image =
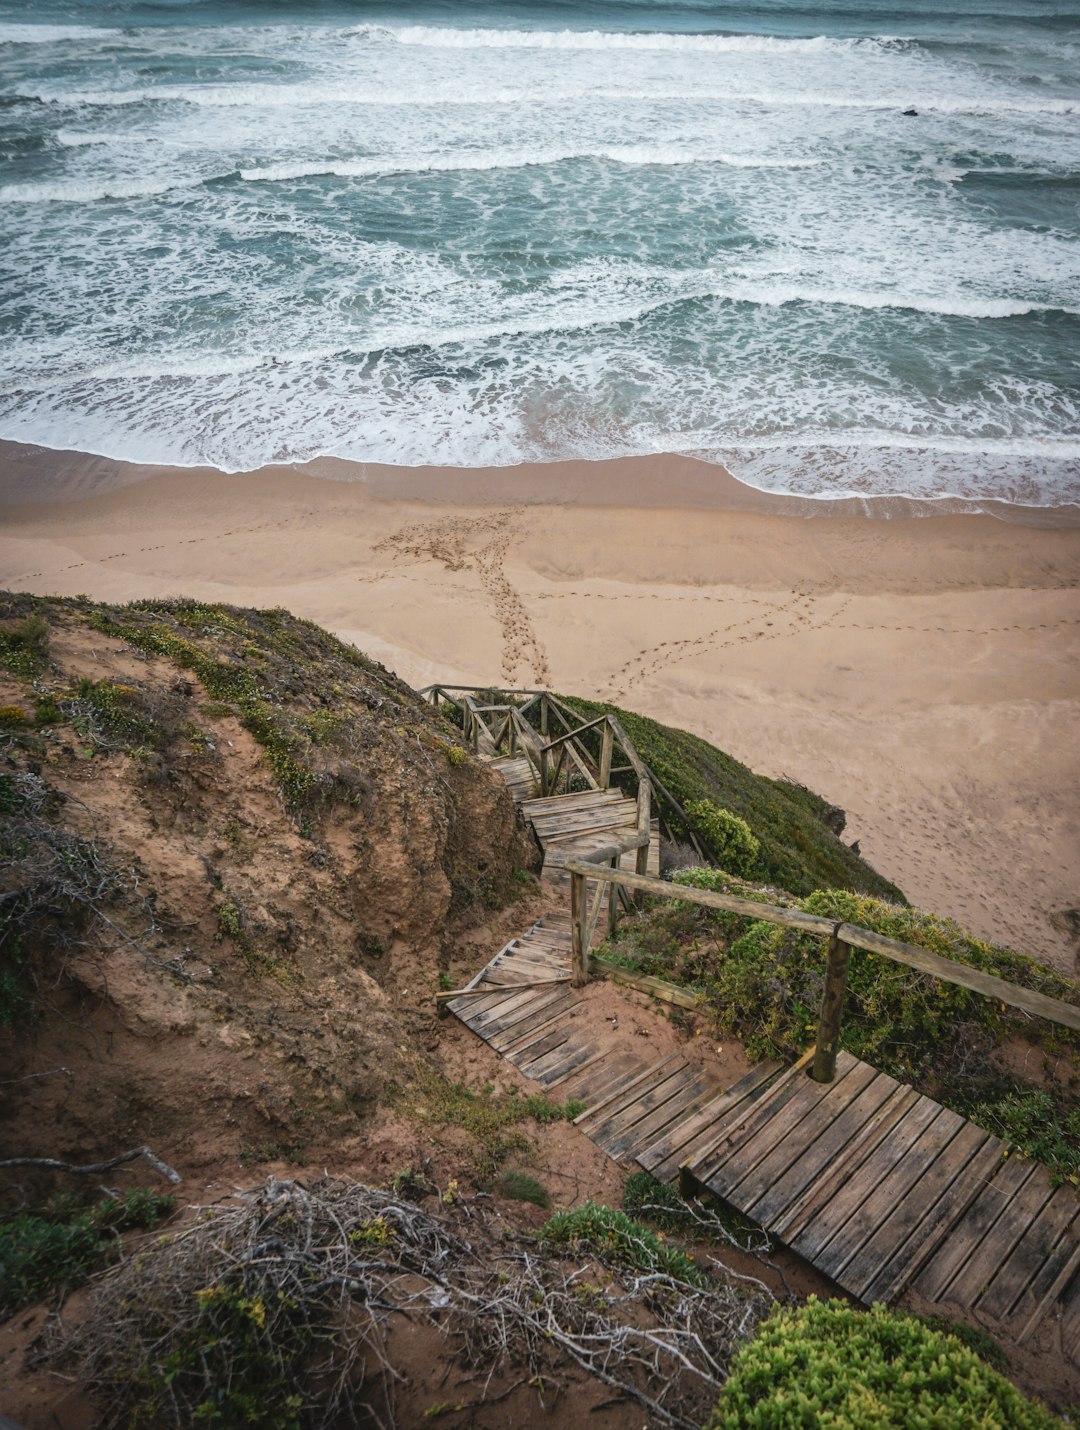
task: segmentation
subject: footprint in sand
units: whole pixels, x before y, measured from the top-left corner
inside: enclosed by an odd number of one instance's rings
[[[516,510],[506,510],[481,520],[453,518],[406,527],[379,543],[375,550],[423,561],[438,561],[451,571],[475,571],[500,623],[503,639],[501,678],[512,683],[524,666],[524,678],[546,685],[551,679],[548,658],[519,593],[506,576],[503,565],[510,545],[518,534],[523,514]]]

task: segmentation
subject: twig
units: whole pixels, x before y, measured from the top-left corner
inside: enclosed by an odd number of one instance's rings
[[[54,1159],[26,1157],[13,1158],[0,1161],[0,1169],[25,1166],[37,1167],[74,1174],[100,1174],[119,1166],[141,1158],[173,1185],[180,1183],[182,1178],[175,1170],[159,1158],[147,1147],[143,1146],[104,1162],[79,1166]]]

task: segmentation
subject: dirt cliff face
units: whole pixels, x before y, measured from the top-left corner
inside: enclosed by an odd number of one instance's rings
[[[358,1130],[373,1107],[423,1059],[432,1031],[438,974],[469,927],[496,917],[540,860],[501,781],[462,750],[453,729],[389,672],[312,626],[289,616],[175,602],[116,609],[81,601],[0,600],[0,794],[4,874],[0,892],[0,1012],[5,1088],[4,1143],[18,1153],[87,1160],[144,1142],[191,1168],[227,1152],[253,1160],[297,1154]]]

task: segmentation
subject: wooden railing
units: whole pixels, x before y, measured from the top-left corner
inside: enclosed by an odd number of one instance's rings
[[[610,713],[583,722],[574,709],[552,692],[522,689],[494,690],[489,687],[433,685],[418,692],[437,708],[443,701],[454,707],[468,744],[476,754],[526,755],[535,773],[541,797],[572,790],[575,781],[587,789],[625,788],[628,783],[637,803],[637,835],[648,833],[655,812],[665,838],[690,844],[704,863],[705,855],[684,809],[642,759],[616,716]],[[637,873],[647,873],[648,843],[637,845]]]
[[[851,948],[862,949],[1079,1032],[1080,1008],[923,949],[842,921],[835,921],[795,909],[752,901],[625,871],[611,865],[608,850],[601,850],[597,859],[570,861],[565,867],[571,873],[573,981],[577,987],[588,980],[590,951],[598,920],[588,910],[588,880],[598,883],[592,906],[599,910],[605,885],[612,886],[613,895],[609,900],[609,927],[613,927],[618,915],[617,887],[733,913],[814,934],[826,941],[827,952],[824,989],[819,1014],[812,1075],[820,1083],[833,1081]]]

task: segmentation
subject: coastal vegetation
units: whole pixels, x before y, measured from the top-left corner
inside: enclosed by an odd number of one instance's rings
[[[468,752],[459,728],[373,660],[289,613],[179,600],[108,604],[15,596],[0,600],[0,1024],[8,1043],[6,1141],[31,1157],[71,1157],[129,1142],[132,1127],[204,1170],[274,1164],[265,1186],[184,1212],[150,1186],[73,1199],[45,1169],[29,1169],[0,1216],[1,1315],[85,1287],[87,1314],[49,1323],[33,1354],[94,1394],[117,1426],[309,1427],[334,1424],[354,1401],[403,1424],[453,1418],[500,1374],[498,1394],[536,1396],[570,1376],[674,1426],[798,1425],[805,1399],[854,1428],[866,1407],[918,1423],[930,1385],[956,1423],[1050,1427],[1055,1420],[995,1374],[970,1331],[820,1302],[797,1305],[724,1268],[725,1255],[759,1255],[764,1233],[718,1201],[686,1205],[671,1187],[635,1173],[610,1206],[586,1183],[567,1206],[556,1153],[582,1103],[487,1083],[439,1060],[435,992],[459,987],[484,948],[535,914],[539,858],[501,781]],[[667,851],[673,880],[849,921],[1074,1002],[1076,987],[1033,961],[914,908],[841,840],[843,813],[795,783],[764,779],[696,737],[618,710],[627,733],[685,812],[687,826],[716,867],[695,867],[686,848]],[[1077,1039],[1042,1031],[1002,1006],[855,950],[842,1036],[847,1049],[951,1105],[1071,1181],[1080,1178]],[[716,1031],[738,1038],[751,1056],[792,1060],[813,1037],[823,964],[818,940],[748,918],[658,899],[623,920],[603,951],[612,961],[701,993]],[[338,1147],[366,1158],[397,1159],[363,1181],[318,1176]],[[409,1399],[394,1370],[418,1329],[430,1337]],[[432,1395],[431,1345],[448,1375]],[[575,701],[584,718],[604,707]]]
[[[1051,1168],[1059,1179],[1080,1183],[1080,1035],[1056,1026],[1039,1027],[1024,1013],[866,951],[853,948],[848,973],[846,1009],[839,1042],[847,1051],[942,1102]],[[650,900],[644,909],[624,919],[598,953],[631,970],[664,979],[700,993],[717,1030],[737,1036],[751,1057],[793,1061],[813,1040],[824,981],[824,962],[820,938],[760,920],[671,900]],[[974,938],[952,920],[850,890],[825,888],[798,899],[775,887],[756,885],[714,868],[685,868],[674,873],[672,883],[728,893],[750,901],[784,905],[867,929],[966,964],[1059,999],[1080,1004],[1080,987],[1022,953]]]
[[[778,1307],[737,1355],[707,1430],[796,1430],[809,1425],[828,1425],[831,1430],[865,1430],[871,1426],[1007,1427],[1011,1430],[1064,1430],[1065,1422],[1025,1397],[958,1337],[934,1328],[920,1318],[893,1312],[878,1304],[867,1312],[838,1301],[821,1302],[813,1296],[800,1307]]]

